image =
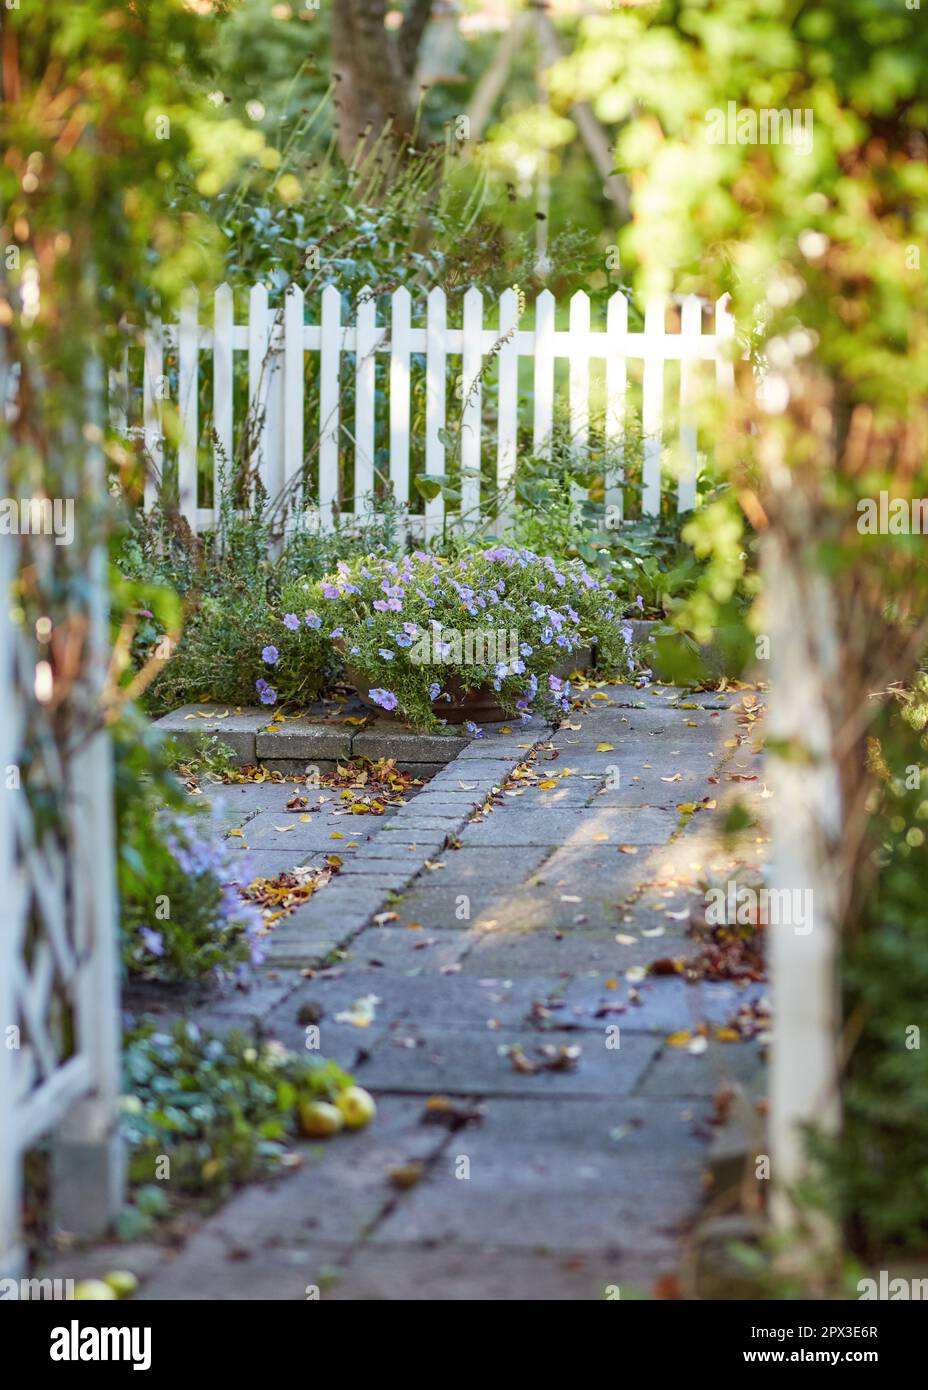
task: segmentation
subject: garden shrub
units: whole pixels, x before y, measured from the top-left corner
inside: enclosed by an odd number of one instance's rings
[[[323,652],[337,641],[346,659],[369,683],[363,694],[386,710],[396,710],[421,729],[434,730],[442,727],[441,709],[451,696],[444,688],[450,676],[469,690],[491,685],[502,708],[514,717],[568,709],[569,683],[556,673],[585,647],[596,645],[601,663],[612,670],[628,662],[629,631],[620,621],[621,604],[616,594],[577,560],[561,563],[528,550],[500,545],[451,560],[418,551],[397,561],[379,553],[341,564],[321,582],[299,581],[284,587],[278,639],[264,651],[269,674],[259,681],[259,695],[267,703],[289,698],[302,679],[301,666],[305,660],[323,661]],[[501,634],[495,652],[480,651],[472,639],[475,633]]]
[[[295,576],[319,578],[343,558],[366,553],[379,544],[390,550],[396,546],[397,510],[390,508],[369,525],[351,529],[338,525],[330,532],[315,531],[294,523],[276,541],[263,497],[259,495],[249,507],[236,508],[233,485],[223,478],[219,522],[216,531],[195,537],[167,502],[159,502],[148,512],[131,517],[117,555],[116,567],[122,580],[144,586],[143,595],[161,589],[173,591],[183,602],[185,615],[181,634],[169,660],[145,694],[145,709],[154,716],[182,705],[211,699],[243,705],[255,702],[255,683],[264,671],[254,634],[273,630],[282,587]],[[139,670],[164,638],[165,626],[154,603],[146,597],[147,607],[136,609],[137,625],[132,654],[132,670]],[[320,665],[314,667],[306,651],[298,684],[290,696],[304,704],[317,696],[333,667],[334,655],[329,649]]]
[[[240,897],[236,883],[245,879],[243,856],[204,826],[201,830],[169,768],[169,753],[131,712],[116,727],[114,735],[117,878],[122,961],[125,974],[163,980],[190,980],[219,972],[242,971],[262,959],[260,908]]]

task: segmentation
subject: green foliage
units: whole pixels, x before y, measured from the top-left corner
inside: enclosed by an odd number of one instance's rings
[[[130,1150],[130,1179],[137,1184],[151,1184],[161,1155],[170,1158],[171,1189],[187,1194],[218,1194],[250,1178],[277,1170],[291,1140],[297,1133],[297,1107],[302,1100],[332,1100],[353,1080],[331,1061],[314,1056],[298,1057],[278,1044],[234,1032],[225,1037],[212,1036],[188,1021],[175,1024],[169,1033],[159,1032],[148,1019],[127,1037],[124,1053],[125,1090],[129,1093],[123,1102],[122,1129]],[[150,1210],[150,1186],[143,1186],[135,1198],[144,1215],[161,1215]]]
[[[912,712],[928,702],[928,678],[923,674],[881,716],[871,754],[872,765],[882,772],[878,801],[871,823],[871,880],[859,929],[846,946],[842,972],[848,1035],[855,1040],[847,1066],[842,1101],[842,1129],[839,1141],[816,1141],[815,1148],[824,1157],[827,1188],[817,1196],[843,1221],[853,1247],[870,1260],[897,1252],[924,1251],[928,1235],[928,1061],[924,1032],[924,1006],[928,991],[928,905],[925,894],[925,847],[928,825],[928,739],[911,721]]]
[[[172,750],[160,746],[141,718],[128,714],[116,728],[114,736],[117,881],[122,961],[127,974],[165,980],[186,980],[239,969],[262,960],[261,935],[263,924],[259,908],[241,898],[237,887],[246,866],[229,845],[199,826],[169,769]]]

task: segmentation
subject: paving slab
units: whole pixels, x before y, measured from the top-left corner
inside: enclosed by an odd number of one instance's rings
[[[679,813],[650,807],[633,809],[595,806],[585,811],[581,808],[548,811],[527,807],[521,801],[506,806],[467,828],[461,837],[463,846],[468,848],[484,844],[496,847],[549,845],[562,848],[565,852],[600,842],[616,846],[622,843],[637,845],[664,844],[679,822]]]
[[[573,1098],[626,1095],[635,1088],[656,1054],[660,1043],[644,1034],[622,1041],[619,1050],[609,1049],[606,1036],[584,1049],[574,1070],[540,1070],[530,1075],[516,1069],[511,1058],[500,1050],[509,1047],[520,1047],[532,1058],[540,1046],[571,1047],[578,1041],[574,1033],[546,1033],[543,1037],[531,1030],[500,1029],[477,1032],[417,1031],[416,1047],[408,1047],[406,1035],[391,1038],[387,1045],[377,1047],[365,1069],[365,1085],[375,1091],[427,1094],[438,1092],[459,1095],[502,1095],[538,1097],[564,1095]]]
[[[704,1147],[696,1112],[619,1100],[510,1100],[499,1098],[486,1101],[483,1122],[454,1136],[418,1186],[379,1224],[371,1239],[374,1245],[433,1240],[442,1244],[483,1242],[540,1250],[577,1249],[667,1255],[699,1197]]]
[[[333,1281],[322,1297],[327,1301],[558,1301],[593,1301],[616,1297],[645,1296],[661,1273],[673,1268],[668,1257],[641,1257],[634,1259],[619,1253],[598,1255],[583,1251],[552,1253],[485,1246],[437,1245],[430,1242],[416,1245],[367,1245],[353,1254],[341,1277]]]
[[[760,1048],[755,1042],[725,1043],[709,1042],[707,1051],[695,1057],[684,1048],[665,1047],[649,1070],[640,1087],[640,1093],[647,1096],[710,1097],[723,1085],[735,1083],[749,1087],[754,1085],[763,1071],[763,1060]]]

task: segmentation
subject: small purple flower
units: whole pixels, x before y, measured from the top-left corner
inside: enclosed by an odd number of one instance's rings
[[[258,693],[261,693],[268,688],[268,682],[263,677],[259,677],[255,684],[255,688]]]
[[[260,691],[260,699],[262,704],[269,705],[276,703],[277,697],[277,691],[265,683],[263,690]]]
[[[435,701],[439,696],[441,692],[439,682],[432,682],[429,686],[428,692],[430,701]]]
[[[305,620],[306,626],[312,630],[318,630],[321,626],[322,620],[320,616],[310,609],[305,615]]]
[[[642,613],[644,611],[645,605],[643,597],[639,594],[634,601],[636,608],[637,606]]]
[[[262,660],[269,665],[275,665],[279,658],[279,652],[276,646],[270,644],[265,646],[262,652]]]
[[[476,738],[483,737],[483,730],[472,721],[466,721],[464,728]]]
[[[296,614],[292,613],[284,615],[283,622],[285,627],[291,631],[297,631],[300,627],[300,621]]]
[[[340,596],[340,592],[337,586],[327,582],[323,587],[323,597],[328,600],[336,599]]]
[[[164,943],[162,934],[148,927],[140,927],[139,932],[146,950],[152,955],[161,958],[164,954]]]
[[[396,709],[398,702],[397,696],[384,688],[373,688],[368,691],[368,696],[374,703],[388,711]]]
[[[330,635],[333,640],[342,637],[344,634],[344,627],[337,627],[332,630]]]
[[[391,661],[395,658],[395,653],[385,648],[379,648],[378,651],[381,658],[387,661]]]

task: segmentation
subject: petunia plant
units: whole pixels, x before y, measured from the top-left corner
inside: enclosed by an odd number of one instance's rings
[[[397,560],[382,552],[343,562],[320,582],[294,581],[283,590],[280,629],[264,652],[270,674],[258,680],[258,696],[269,705],[300,687],[302,663],[311,658],[319,667],[330,661],[333,647],[340,653],[363,698],[389,712],[396,711],[417,727],[435,731],[450,721],[444,711],[466,691],[493,690],[498,707],[513,718],[564,711],[569,707],[569,673],[579,664],[582,651],[595,646],[600,664],[612,670],[629,662],[630,629],[621,619],[623,600],[579,561],[559,562],[528,550],[500,545],[451,560],[418,551]]]

